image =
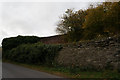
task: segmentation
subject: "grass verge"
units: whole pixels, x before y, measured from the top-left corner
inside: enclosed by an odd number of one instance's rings
[[[55,75],[60,76],[66,78],[113,78],[120,79],[119,76],[120,76],[120,72],[119,74],[117,71],[111,71],[109,70],[97,72],[98,71],[77,71],[76,73],[72,73],[68,68],[62,67],[51,67],[39,65],[28,64],[15,62],[8,60],[2,60],[3,62],[10,63],[21,66],[35,70],[42,71],[40,72],[45,72]]]

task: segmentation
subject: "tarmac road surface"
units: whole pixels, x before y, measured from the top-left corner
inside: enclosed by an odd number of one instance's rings
[[[6,63],[2,63],[2,78],[62,78],[54,75],[52,75],[47,73],[34,70],[23,67],[17,65]]]

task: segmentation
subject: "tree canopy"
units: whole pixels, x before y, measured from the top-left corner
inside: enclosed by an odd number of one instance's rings
[[[57,26],[58,26],[56,30],[59,34],[66,34],[65,37],[67,41],[78,41],[83,39],[87,40],[85,39],[91,39],[104,37],[113,36],[120,34],[120,14],[119,16],[120,12],[120,2],[104,2],[101,4],[97,5],[97,7],[93,7],[93,6],[88,8],[87,10],[81,10],[75,11],[72,9],[67,9],[61,18]]]
[[[67,40],[72,41],[70,40],[74,41],[77,41],[81,38],[79,37],[83,35],[80,35],[83,30],[82,26],[85,20],[85,17],[87,13],[85,12],[87,11],[80,10],[75,12],[71,9],[67,9],[67,12],[66,10],[65,15],[64,13],[62,18],[61,16],[61,21],[59,23],[57,28],[57,32],[61,34],[67,34],[68,37],[71,37]]]

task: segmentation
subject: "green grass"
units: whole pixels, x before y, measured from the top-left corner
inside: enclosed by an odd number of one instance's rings
[[[40,71],[45,72],[59,76],[67,78],[117,78],[118,79],[119,78],[120,80],[119,75],[120,77],[120,73],[119,73],[116,71],[109,71],[111,70],[102,71],[96,72],[98,71],[79,71],[79,70],[75,72],[71,72],[69,68],[63,67],[48,67],[44,65],[42,65],[44,66],[40,65],[27,64],[15,62],[7,60],[3,60],[3,62],[11,63],[14,64],[25,67],[36,70]]]

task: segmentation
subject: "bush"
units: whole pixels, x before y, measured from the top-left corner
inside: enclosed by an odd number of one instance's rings
[[[2,47],[3,51],[10,50],[13,48],[14,48],[22,44],[34,43],[38,43],[36,42],[40,41],[40,38],[35,36],[20,36],[20,35],[16,37],[4,38],[2,42]]]
[[[54,63],[54,59],[57,54],[57,53],[61,48],[62,50],[62,46],[60,45],[46,45],[42,43],[36,43],[34,44],[23,44],[19,46],[8,51],[6,52],[8,53],[3,54],[3,58],[18,62],[26,63],[35,64],[41,64],[52,65]]]

